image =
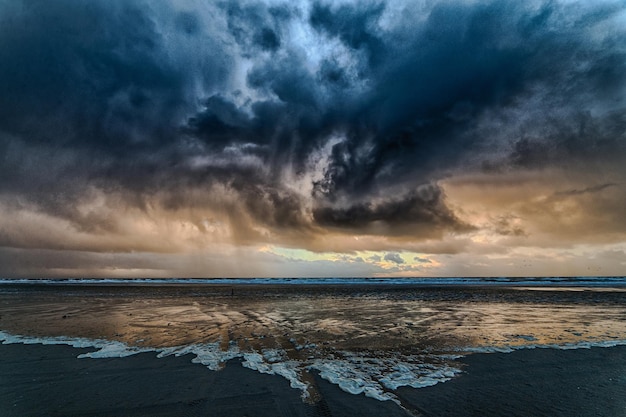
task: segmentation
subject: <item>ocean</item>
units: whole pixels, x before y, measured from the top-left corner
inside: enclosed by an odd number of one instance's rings
[[[481,278],[226,279],[58,280],[0,280],[0,341],[5,344],[63,344],[92,350],[79,356],[85,360],[132,355],[143,352],[155,352],[159,357],[192,354],[194,360],[215,372],[231,359],[239,358],[241,365],[262,373],[279,375],[287,379],[293,389],[299,390],[304,401],[314,401],[317,395],[310,373],[317,373],[350,394],[362,394],[383,401],[399,401],[395,393],[399,387],[426,387],[452,379],[463,372],[458,358],[478,352],[510,352],[522,349],[580,349],[626,345],[626,277],[514,278]]]

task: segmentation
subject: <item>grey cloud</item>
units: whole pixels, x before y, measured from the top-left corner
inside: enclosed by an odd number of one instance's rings
[[[574,189],[563,191],[556,192],[554,196],[572,196],[585,194],[590,193],[597,193],[602,191],[608,188],[619,186],[615,183],[604,183],[606,184],[601,184],[594,186],[587,187],[583,189]]]
[[[502,215],[492,220],[494,230],[497,234],[507,236],[527,236],[527,232],[518,224],[516,224],[516,220],[520,219],[512,215]]]
[[[402,258],[398,253],[394,253],[390,252],[390,253],[385,254],[384,259],[385,260],[392,262],[399,265],[399,264],[403,264],[405,262]]]

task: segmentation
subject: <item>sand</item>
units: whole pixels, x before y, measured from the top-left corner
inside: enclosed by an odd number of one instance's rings
[[[0,345],[0,417],[52,416],[241,416],[346,416],[353,415],[406,416],[395,404],[347,394],[334,385],[318,379],[323,399],[312,405],[306,404],[300,398],[301,391],[290,388],[288,381],[282,377],[263,374],[244,368],[234,359],[221,371],[211,371],[199,364],[191,363],[192,356],[158,358],[152,353],[145,353],[123,358],[91,359],[76,359],[77,355],[90,350],[59,346],[27,345]]]
[[[300,391],[290,388],[286,380],[278,376],[266,375],[244,368],[234,359],[223,370],[215,372],[190,362],[191,356],[158,358],[150,352],[124,358],[92,359],[76,359],[77,355],[90,350],[59,346],[27,345],[0,345],[0,415],[6,417],[47,416],[379,416],[626,416],[626,347],[581,349],[568,351],[548,349],[523,350],[507,354],[476,354],[463,358],[464,374],[451,381],[423,389],[400,388],[397,392],[406,407],[405,411],[394,403],[348,394],[318,377],[315,382],[322,399],[312,405],[301,402]]]
[[[398,395],[418,409],[426,416],[525,416],[566,416],[570,417],[583,416],[626,416],[626,345],[617,347],[570,350],[542,349],[528,349],[506,354],[474,354],[463,359],[465,373],[456,379],[424,389],[417,390],[402,388],[398,389]]]

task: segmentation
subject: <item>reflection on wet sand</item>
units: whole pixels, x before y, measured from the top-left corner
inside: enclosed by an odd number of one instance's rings
[[[556,298],[551,302],[534,294],[503,289],[467,291],[450,299],[448,292],[409,290],[399,295],[396,291],[370,290],[366,293],[338,294],[315,288],[281,293],[280,289],[239,288],[235,296],[213,289],[209,291],[175,288],[152,291],[150,287],[136,288],[131,291],[107,287],[76,291],[25,291],[0,294],[0,327],[5,330],[31,335],[88,337],[122,341],[131,345],[161,347],[220,341],[227,344],[232,340],[244,348],[327,346],[341,350],[387,350],[411,351],[436,350],[446,351],[467,346],[511,346],[527,344],[558,344],[618,338],[624,338],[626,331],[626,305],[618,301],[626,298],[626,293],[596,292],[586,300],[578,300],[574,297]]]
[[[417,372],[411,364],[439,366],[449,378],[441,355],[474,349],[626,340],[626,291],[569,292],[562,289],[538,292],[507,288],[468,288],[446,289],[411,287],[401,288],[317,287],[243,286],[235,288],[215,286],[152,286],[44,287],[28,286],[0,292],[0,329],[14,334],[43,337],[58,336],[103,339],[122,342],[129,346],[162,348],[218,343],[224,352],[235,346],[241,352],[255,353],[263,357],[247,356],[248,367],[290,363],[302,380],[307,381],[306,369],[317,369],[330,380],[336,377],[344,389],[350,391],[349,381],[363,379],[367,373],[378,373],[378,382],[393,390],[395,386],[416,384],[419,375],[404,382],[406,375]],[[355,377],[337,377],[342,372],[349,375],[363,373]],[[372,367],[384,367],[386,373],[375,372]],[[396,379],[384,380],[395,373]]]

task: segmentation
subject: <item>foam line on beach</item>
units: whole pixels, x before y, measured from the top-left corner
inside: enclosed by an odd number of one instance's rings
[[[97,339],[61,337],[38,337],[15,335],[0,330],[0,341],[4,344],[25,344],[66,345],[78,348],[96,349],[95,351],[79,354],[77,358],[119,358],[147,352],[155,352],[157,357],[195,355],[191,362],[201,364],[212,370],[219,370],[225,362],[237,358],[243,358],[242,366],[265,374],[278,375],[288,380],[292,388],[300,390],[304,400],[308,395],[309,384],[301,379],[302,372],[313,370],[318,371],[323,379],[337,385],[344,391],[355,395],[362,394],[381,401],[393,400],[398,401],[392,391],[401,386],[410,386],[416,388],[428,386],[450,379],[461,370],[444,365],[436,365],[424,363],[423,359],[416,357],[387,357],[365,356],[349,352],[341,352],[341,357],[330,359],[320,358],[311,360],[299,361],[289,359],[282,349],[265,349],[261,352],[241,352],[235,343],[231,343],[226,351],[222,350],[219,342],[160,348],[133,347],[122,342]]]
[[[547,349],[570,350],[580,349],[601,348],[607,348],[626,345],[626,340],[622,339],[614,339],[616,340],[600,341],[583,341],[574,343],[552,344],[537,344],[517,345],[495,346],[469,347],[461,348],[457,349],[460,354],[480,353],[510,353],[518,350],[527,349]]]
[[[210,344],[195,344],[183,346],[160,348],[151,348],[130,346],[122,342],[97,339],[62,337],[37,337],[14,335],[4,331],[0,331],[0,343],[5,344],[31,344],[54,345],[66,345],[76,348],[97,349],[93,352],[89,352],[78,355],[77,358],[118,358],[130,356],[141,353],[155,352],[158,358],[169,356],[181,356],[189,354],[194,355],[192,362],[201,364],[212,370],[219,370],[224,362],[242,356],[235,344],[231,344],[227,351],[221,350],[219,342]]]
[[[94,352],[90,352],[77,356],[80,358],[116,358],[125,357],[141,353],[153,351],[153,349],[136,347],[129,346],[122,342],[99,339],[56,337],[35,337],[14,335],[0,330],[0,341],[4,344],[31,344],[54,345],[68,345],[75,348],[93,348],[98,349]]]
[[[96,351],[80,354],[76,358],[121,358],[141,353],[154,352],[159,359],[169,356],[183,356],[189,354],[196,356],[190,362],[201,364],[214,371],[219,370],[227,361],[237,358],[243,358],[242,366],[261,373],[281,376],[289,381],[292,388],[301,390],[305,399],[307,395],[308,384],[302,381],[299,375],[302,364],[296,361],[285,361],[283,352],[276,350],[267,350],[260,354],[256,352],[241,352],[235,343],[231,343],[226,351],[221,349],[220,342],[160,348],[142,348],[130,346],[122,342],[97,339],[61,337],[37,337],[14,335],[4,331],[0,331],[0,343],[5,344],[31,344],[54,345],[66,345],[76,348],[98,349]]]
[[[261,373],[281,376],[289,381],[292,388],[301,390],[303,399],[308,397],[309,384],[302,381],[300,376],[301,370],[301,362],[285,359],[284,351],[276,349],[266,349],[261,353],[255,352],[243,353],[244,360],[241,365]]]
[[[213,371],[220,370],[227,361],[237,358],[242,358],[242,366],[261,373],[281,376],[289,381],[291,387],[301,391],[304,400],[308,397],[309,384],[303,380],[302,373],[308,371],[317,371],[322,378],[338,386],[345,392],[356,395],[362,394],[380,401],[392,401],[399,403],[394,391],[403,386],[418,388],[430,386],[449,380],[461,373],[460,369],[454,366],[454,360],[471,353],[508,353],[522,349],[548,348],[565,350],[626,345],[626,340],[594,341],[558,344],[534,344],[515,346],[485,347],[468,347],[457,351],[453,354],[443,354],[407,355],[389,352],[336,352],[328,358],[312,358],[302,361],[290,359],[283,349],[264,349],[260,352],[256,351],[242,352],[235,342],[231,342],[226,350],[222,349],[220,342],[161,348],[154,348],[130,346],[122,342],[99,339],[61,337],[37,337],[16,335],[0,330],[0,343],[5,344],[22,344],[67,345],[76,348],[96,349],[92,352],[82,353],[77,358],[121,358],[141,353],[154,352],[158,357],[193,355],[191,362],[201,364]]]
[[[222,350],[219,341],[214,343],[196,344],[181,346],[153,349],[153,351],[158,352],[157,357],[161,358],[169,356],[183,356],[189,354],[196,356],[190,362],[201,364],[214,371],[221,369],[222,365],[226,362],[241,356],[241,353],[235,343],[231,343],[226,351]]]
[[[427,362],[424,357],[416,355],[394,355],[386,357],[379,355],[363,355],[350,352],[343,352],[343,358],[331,360],[327,359],[316,360],[309,368],[317,370],[322,378],[337,385],[346,392],[353,394],[361,394],[382,401],[392,400],[397,402],[397,397],[392,393],[398,388],[404,386],[419,388],[430,386],[449,380],[461,372],[458,368],[453,367],[444,362],[436,363]],[[435,355],[428,357],[431,361],[444,359]]]

